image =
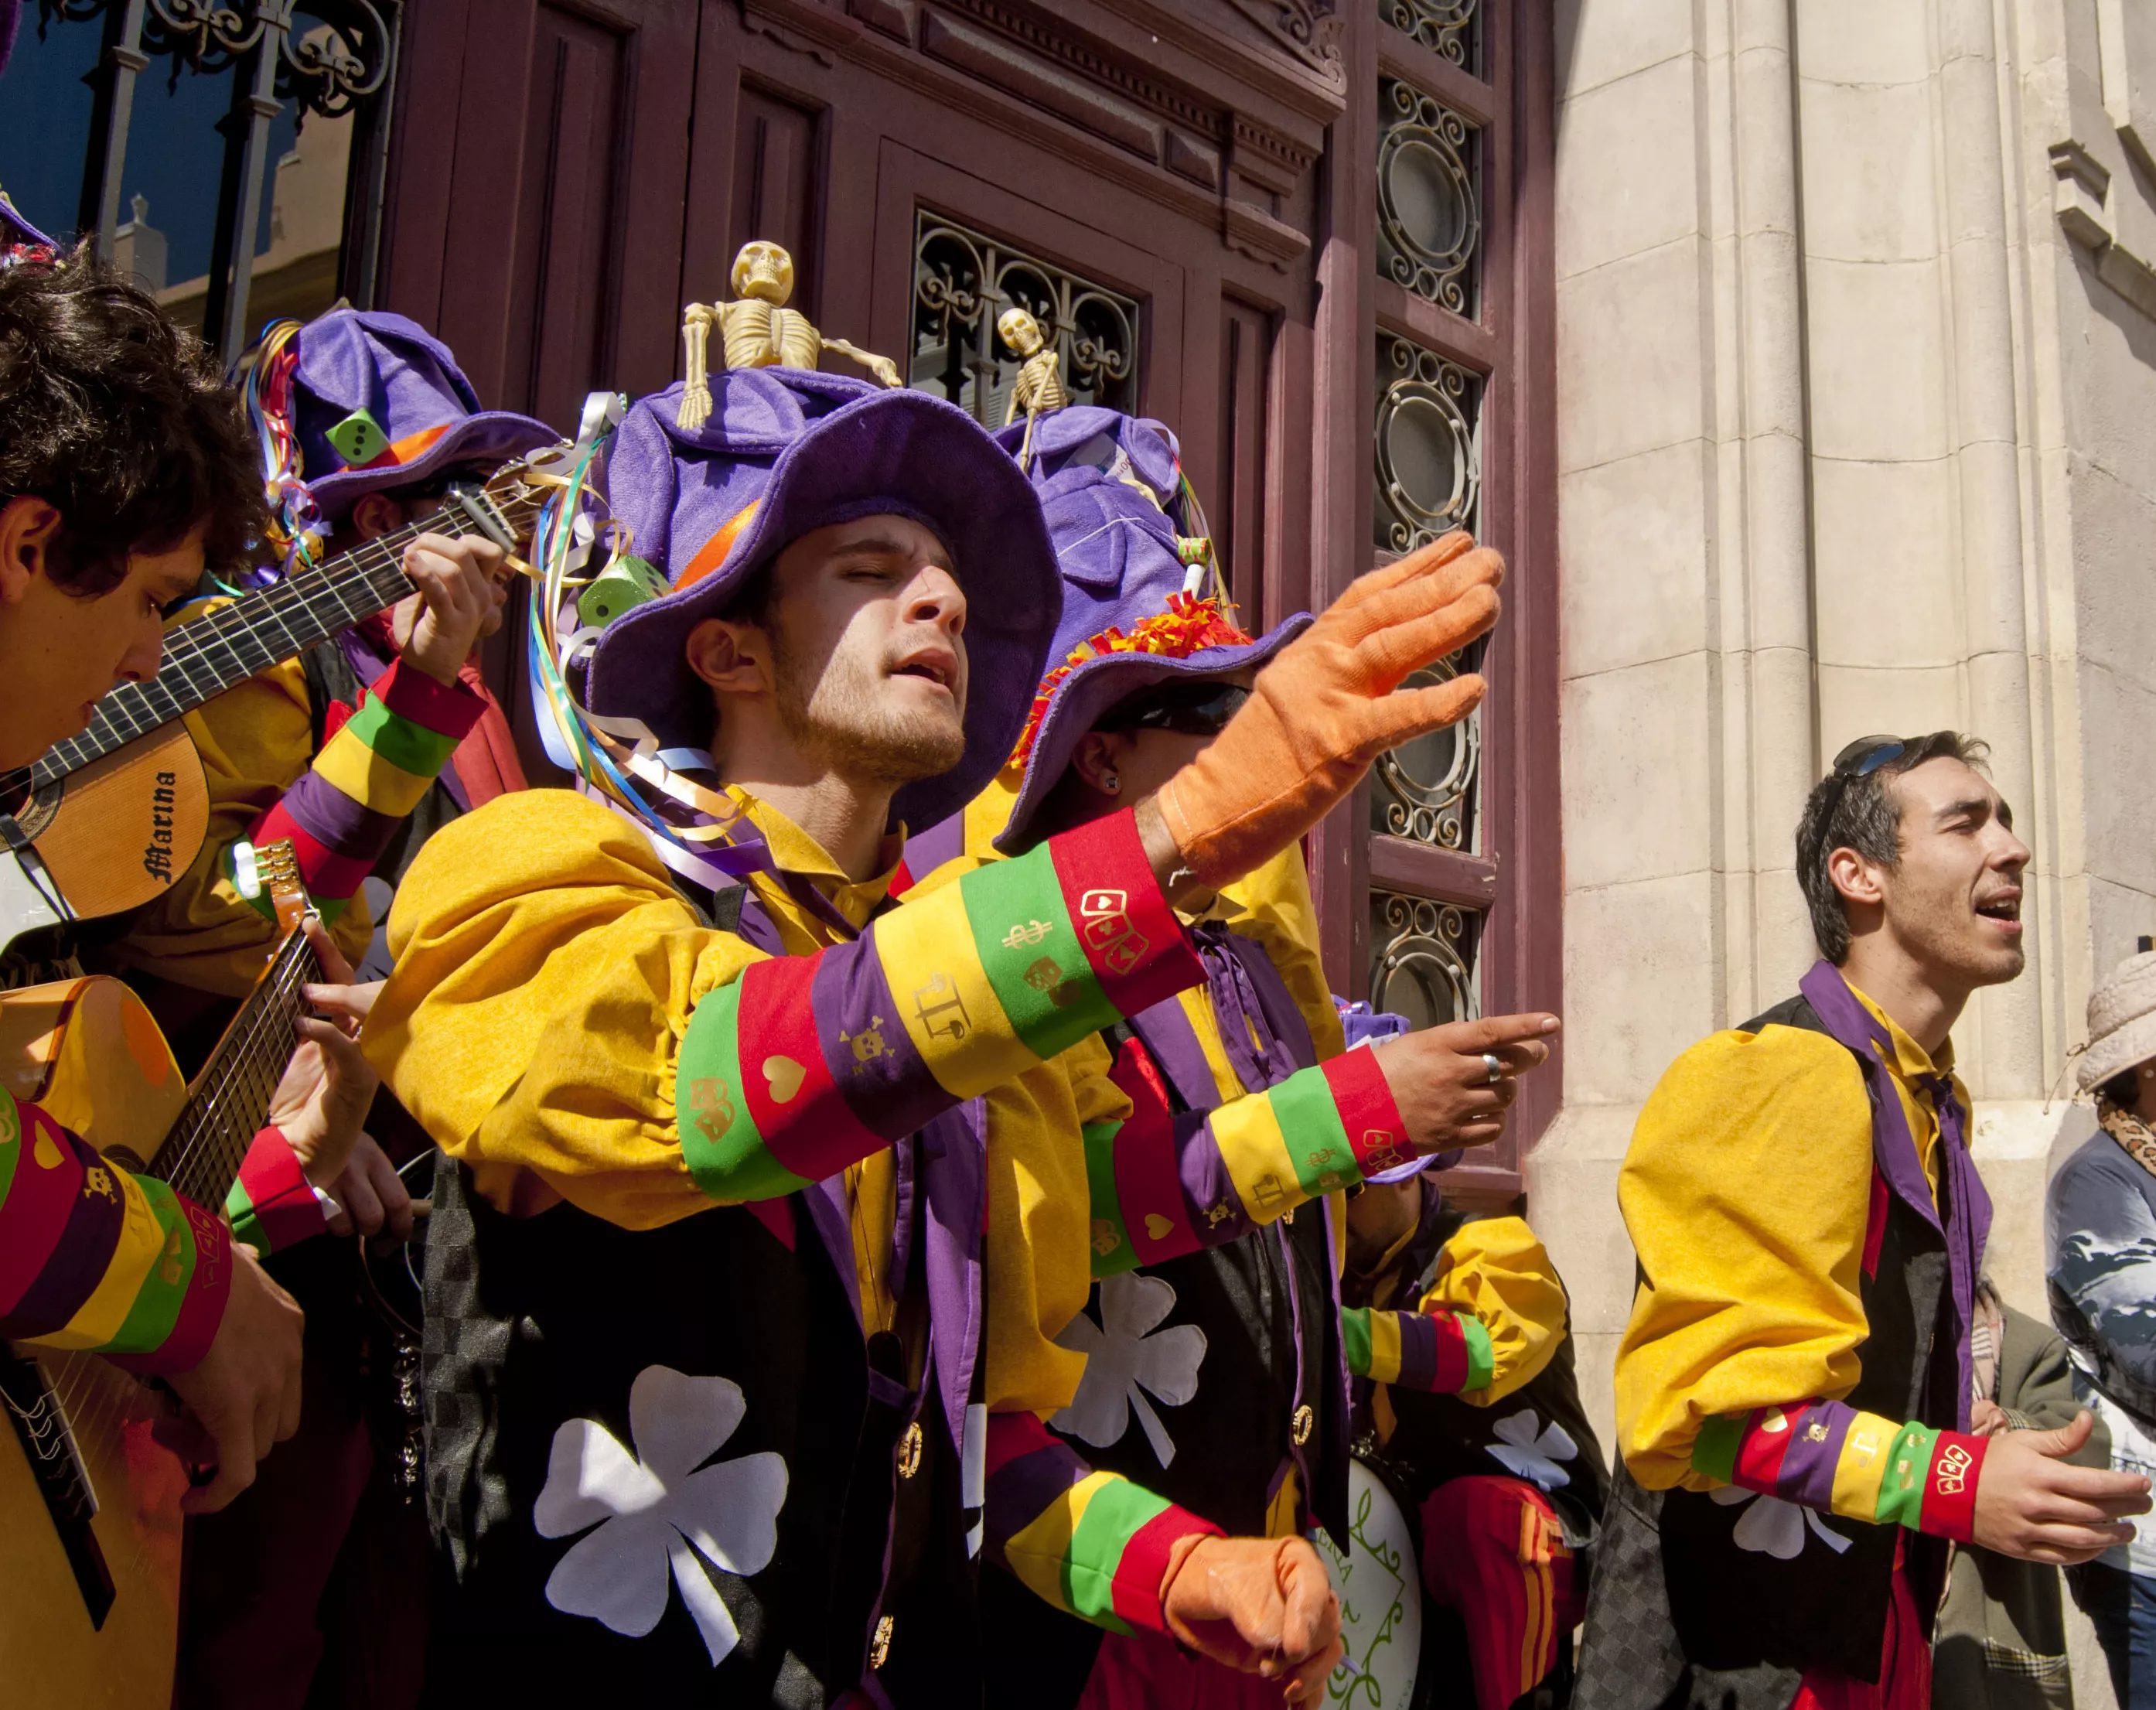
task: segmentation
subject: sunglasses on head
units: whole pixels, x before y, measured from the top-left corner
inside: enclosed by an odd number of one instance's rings
[[[1818,821],[1819,836],[1825,836],[1851,780],[1868,776],[1905,753],[1911,745],[1907,740],[1892,736],[1878,735],[1861,737],[1845,746],[1835,756],[1830,774],[1830,787]]]
[[[1214,681],[1168,682],[1134,696],[1111,710],[1094,727],[1101,731],[1158,730],[1194,736],[1218,736],[1249,698],[1250,690],[1240,686]]]

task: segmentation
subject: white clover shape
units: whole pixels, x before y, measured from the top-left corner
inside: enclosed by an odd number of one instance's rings
[[[1804,1548],[1807,1531],[1815,1534],[1837,1554],[1847,1551],[1854,1540],[1828,1528],[1815,1511],[1784,1499],[1733,1486],[1715,1487],[1709,1494],[1715,1503],[1726,1507],[1748,1502],[1753,1504],[1737,1521],[1732,1538],[1740,1548],[1754,1553],[1763,1553],[1780,1560],[1794,1559]]]
[[[1543,1428],[1534,1410],[1528,1407],[1496,1422],[1491,1430],[1500,1442],[1488,1446],[1487,1451],[1516,1476],[1531,1481],[1546,1492],[1569,1484],[1569,1474],[1556,1462],[1577,1458],[1578,1445],[1555,1420]]]
[[[1195,1325],[1179,1325],[1153,1333],[1177,1302],[1173,1286],[1157,1277],[1127,1272],[1103,1280],[1100,1286],[1100,1323],[1082,1311],[1056,1337],[1057,1344],[1086,1355],[1086,1369],[1073,1402],[1050,1418],[1050,1425],[1096,1447],[1108,1446],[1123,1437],[1135,1408],[1158,1463],[1164,1468],[1173,1461],[1176,1447],[1146,1398],[1147,1392],[1169,1405],[1183,1405],[1195,1396],[1207,1343],[1204,1331]]]
[[[566,1614],[591,1617],[625,1636],[644,1636],[655,1628],[668,1606],[670,1578],[679,1588],[716,1667],[738,1643],[738,1629],[697,1555],[727,1571],[747,1576],[767,1566],[776,1550],[776,1519],[786,1499],[788,1474],[782,1456],[767,1451],[704,1466],[738,1428],[747,1408],[740,1387],[725,1378],[690,1376],[655,1363],[637,1375],[629,1398],[634,1453],[598,1421],[580,1418],[564,1422],[553,1436],[547,1480],[533,1511],[539,1534],[554,1538],[595,1527],[563,1554],[545,1586],[547,1602]]]

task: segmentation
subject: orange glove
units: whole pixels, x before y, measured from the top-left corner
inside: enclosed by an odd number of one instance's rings
[[[1471,536],[1457,531],[1391,565],[1359,578],[1303,634],[1259,673],[1250,700],[1209,747],[1161,788],[1158,799],[1165,824],[1195,878],[1215,890],[1248,872],[1296,841],[1353,789],[1378,754],[1466,716],[1481,701],[1486,685],[1479,675],[1466,675],[1441,685],[1394,694],[1405,676],[1485,634],[1497,619],[1503,562],[1493,550],[1475,548]]]
[[[1170,1634],[1188,1648],[1228,1666],[1270,1680],[1285,1680],[1284,1703],[1317,1703],[1342,1654],[1338,1603],[1315,1548],[1301,1537],[1271,1539],[1204,1535],[1183,1538],[1172,1547],[1159,1595]]]

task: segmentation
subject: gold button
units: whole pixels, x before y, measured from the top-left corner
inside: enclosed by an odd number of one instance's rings
[[[1307,1443],[1314,1427],[1314,1415],[1312,1409],[1307,1404],[1296,1407],[1291,1419],[1291,1435],[1293,1445],[1299,1449]]]
[[[901,1440],[898,1451],[897,1470],[900,1478],[910,1480],[918,1471],[923,1447],[923,1435],[921,1425],[916,1422],[909,1425]]]
[[[894,1617],[886,1615],[880,1620],[875,1631],[869,1653],[868,1664],[871,1671],[880,1670],[887,1658],[895,1624]]]

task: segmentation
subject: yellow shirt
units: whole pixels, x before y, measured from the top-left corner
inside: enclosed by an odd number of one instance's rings
[[[1619,1201],[1642,1273],[1614,1373],[1619,1451],[1643,1487],[1710,1490],[1720,1482],[1692,1469],[1693,1447],[1705,1421],[1719,1415],[1849,1394],[1861,1374],[1856,1351],[1868,1333],[1859,1292],[1873,1172],[1872,1122],[1862,1073],[1851,1051],[1823,1032],[1773,1024],[1755,1034],[1732,1030],[1715,1034],[1686,1051],[1668,1070],[1643,1108],[1619,1179]],[[1861,992],[1856,993],[1892,1040],[1889,1074],[1936,1196],[1940,1126],[1922,1076],[1953,1073],[1950,1044],[1934,1060]]]

